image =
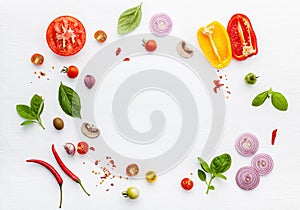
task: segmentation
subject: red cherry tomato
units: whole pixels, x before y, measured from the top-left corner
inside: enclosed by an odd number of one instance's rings
[[[31,60],[32,63],[38,66],[42,65],[44,61],[44,59],[43,55],[39,54],[40,53],[36,53],[32,55]]]
[[[67,73],[67,75],[69,78],[73,78],[72,79],[77,77],[79,73],[79,71],[77,67],[72,65],[68,67],[64,67],[61,71],[61,73]]]
[[[183,189],[188,191],[192,189],[194,184],[192,180],[188,178],[183,178],[181,182],[181,185]]]
[[[257,45],[257,41],[255,33],[253,29],[250,21],[248,17],[242,14],[235,14],[230,19],[227,27],[227,31],[230,39],[232,51],[232,55],[235,59],[240,60],[244,60],[247,58],[257,54],[258,52]]]
[[[53,20],[49,25],[46,32],[46,37],[47,43],[51,50],[58,55],[67,56],[73,55],[77,53],[82,49],[85,44],[86,40],[86,32],[84,27],[82,23],[77,19],[71,16],[60,16]]]
[[[82,142],[84,141],[80,142],[77,144],[77,152],[82,155],[86,154],[89,150],[89,146],[87,142]]]
[[[157,46],[157,44],[155,40],[147,40],[149,41],[143,40],[143,43],[145,44],[143,44],[145,48],[148,52],[152,52],[156,50]]]

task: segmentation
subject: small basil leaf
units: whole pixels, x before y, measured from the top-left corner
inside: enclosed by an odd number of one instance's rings
[[[227,177],[222,174],[218,173],[216,173],[215,176],[222,179],[227,180]]]
[[[30,105],[30,106],[34,112],[38,115],[40,114],[38,114],[40,107],[40,106],[42,102],[43,101],[41,97],[36,94],[31,98]]]
[[[223,154],[214,158],[211,163],[210,168],[214,174],[215,176],[218,173],[223,173],[229,169],[231,165],[231,157],[230,155],[225,153],[226,154]]]
[[[268,97],[269,93],[269,91],[265,91],[259,94],[254,98],[252,102],[252,106],[259,106],[263,104]]]
[[[215,188],[216,187],[212,186],[207,187],[211,190],[215,190]]]
[[[41,101],[40,106],[38,110],[37,115],[40,116],[44,108],[44,100],[42,100],[42,103]]]
[[[21,126],[28,125],[30,124],[37,123],[36,121],[28,120],[25,121],[20,124]]]
[[[205,172],[200,169],[198,169],[198,176],[201,181],[206,181],[206,176]]]
[[[288,108],[288,103],[286,99],[281,93],[277,92],[272,92],[271,99],[271,101],[274,107],[279,110],[282,111],[286,111]]]
[[[36,114],[32,109],[32,108],[27,105],[24,105],[20,104],[16,106],[17,113],[23,118],[29,120],[35,120],[37,118]]]
[[[62,109],[66,114],[70,116],[75,117],[81,118],[81,114],[80,113],[81,107],[80,98],[78,94],[71,88],[62,84],[62,81],[59,87],[58,96],[59,103]]]
[[[131,8],[123,12],[120,16],[118,20],[118,34],[122,34],[120,35],[126,34],[132,31],[140,24],[142,15],[142,11],[141,8],[142,4],[141,2],[138,6]]]
[[[207,161],[206,163],[201,157],[198,157],[198,159],[200,163],[201,167],[205,172],[210,173],[211,172],[211,168],[210,170],[208,163],[207,165]]]

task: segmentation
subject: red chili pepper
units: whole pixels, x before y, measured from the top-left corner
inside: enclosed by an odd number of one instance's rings
[[[71,179],[79,184],[85,193],[89,196],[91,195],[85,190],[85,189],[82,184],[80,179],[73,173],[68,169],[62,161],[57,152],[54,146],[54,144],[52,144],[52,152],[57,162],[61,168]]]
[[[55,168],[48,163],[44,161],[36,159],[28,159],[30,160],[26,160],[26,162],[33,162],[41,165],[45,167],[53,174],[57,181],[59,185],[60,189],[60,203],[59,208],[61,208],[62,204],[62,188],[63,180],[59,174],[55,169]]]
[[[272,131],[272,135],[271,144],[274,145],[275,144],[275,140],[277,133],[277,129],[275,129]]]

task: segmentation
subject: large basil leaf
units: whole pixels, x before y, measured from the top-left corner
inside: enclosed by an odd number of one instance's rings
[[[16,106],[17,113],[23,118],[29,120],[35,120],[37,117],[36,113],[34,112],[32,108],[27,105],[20,104]]]
[[[231,157],[230,155],[225,153],[226,154],[223,154],[214,158],[211,163],[210,168],[214,174],[218,174],[223,173],[229,169],[231,165]]]
[[[263,104],[268,97],[269,93],[269,91],[265,91],[259,94],[254,98],[252,102],[252,106],[259,106]]]
[[[277,92],[272,92],[271,99],[271,101],[274,107],[279,110],[282,111],[286,111],[288,107],[288,103],[286,99],[281,93]]]
[[[58,96],[59,103],[62,109],[66,114],[70,116],[75,117],[81,118],[81,113],[80,115],[81,107],[80,98],[78,94],[71,88],[62,84],[62,82],[61,82],[59,87]]]
[[[141,8],[142,4],[141,2],[138,6],[131,8],[123,12],[120,16],[118,20],[118,26],[117,31],[118,29],[118,34],[122,34],[121,35],[128,33],[132,31],[140,24],[142,15],[142,11]]]

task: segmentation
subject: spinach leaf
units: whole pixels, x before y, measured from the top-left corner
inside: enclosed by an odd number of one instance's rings
[[[286,111],[288,107],[288,103],[286,99],[281,93],[277,92],[272,92],[271,99],[271,101],[274,107],[279,110],[282,111]]]
[[[134,30],[140,24],[142,15],[142,9],[141,11],[142,1],[138,6],[131,8],[123,12],[120,16],[118,20],[118,34],[122,34],[120,35],[126,34]]]
[[[81,118],[81,113],[80,115],[81,108],[81,104],[79,95],[71,88],[67,86],[63,85],[63,83],[61,82],[59,87],[58,96],[58,100],[61,107],[64,112],[68,115],[72,117],[76,117]]]

